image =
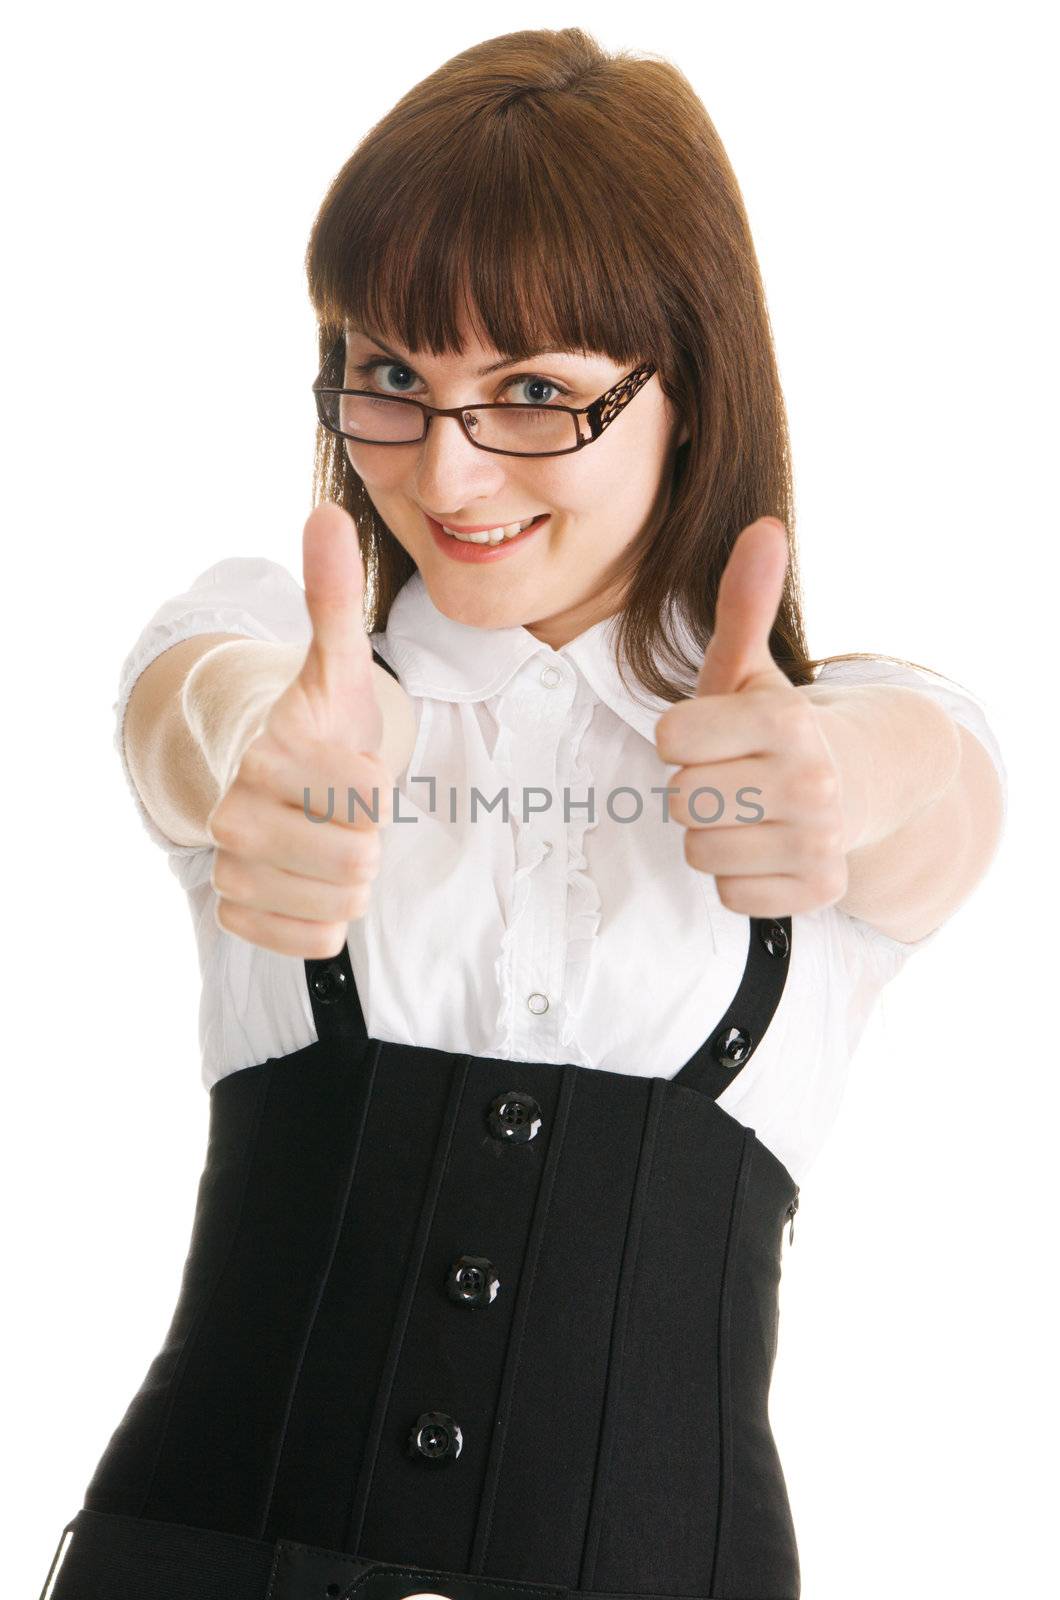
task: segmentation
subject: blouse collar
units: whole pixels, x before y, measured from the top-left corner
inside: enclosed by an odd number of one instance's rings
[[[564,658],[575,665],[598,698],[641,735],[653,741],[655,723],[672,702],[648,692],[636,682],[627,666],[626,675],[637,691],[632,696],[619,675],[614,655],[614,636],[619,616],[608,617],[588,628],[557,651],[541,641],[522,625],[487,630],[451,619],[436,608],[418,569],[405,583],[392,604],[385,633],[381,636],[388,656],[408,694],[454,702],[478,702],[501,693],[523,665],[533,657]],[[686,630],[680,634],[684,650],[695,660],[700,655]]]

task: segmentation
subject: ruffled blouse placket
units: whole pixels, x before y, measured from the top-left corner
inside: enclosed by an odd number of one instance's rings
[[[599,920],[599,895],[586,873],[581,841],[587,828],[591,775],[580,756],[582,739],[592,717],[594,698],[571,664],[543,666],[540,655],[525,665],[494,703],[499,728],[494,760],[498,786],[507,786],[514,839],[514,867],[505,928],[494,969],[500,1000],[496,1026],[499,1054],[511,1059],[556,1059],[562,1034],[568,1030],[567,1009],[583,989],[588,954]],[[564,819],[564,788],[570,788],[570,821]],[[524,793],[532,810],[524,821]]]

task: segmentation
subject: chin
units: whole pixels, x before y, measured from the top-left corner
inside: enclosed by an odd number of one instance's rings
[[[423,576],[431,599],[437,609],[451,620],[479,628],[504,628],[524,626],[526,617],[534,615],[534,606],[521,601],[518,594],[488,595],[483,589],[476,594],[476,585],[449,573],[432,573],[429,578],[424,571]],[[480,575],[473,569],[470,576],[476,578]]]

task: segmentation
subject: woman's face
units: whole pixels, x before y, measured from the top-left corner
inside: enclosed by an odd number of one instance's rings
[[[416,444],[375,446],[346,440],[347,453],[379,514],[415,562],[436,608],[451,619],[482,628],[522,626],[556,649],[622,607],[621,556],[645,524],[669,481],[675,449],[688,437],[654,374],[594,443],[561,456],[531,458],[493,454],[472,446],[457,418],[432,418],[426,439]],[[499,358],[465,314],[461,328],[463,356],[418,357],[391,338],[381,345],[366,329],[349,327],[345,385],[391,395],[409,395],[441,408],[491,402],[589,405],[627,373],[606,356],[569,352],[546,353],[483,375]],[[495,528],[526,521],[542,513],[548,520],[510,546],[465,546],[432,528],[430,520],[464,529]],[[457,558],[466,548],[496,550],[491,558],[475,562]],[[357,370],[380,357],[370,371]]]

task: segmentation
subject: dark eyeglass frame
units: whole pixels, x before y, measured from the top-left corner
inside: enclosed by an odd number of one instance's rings
[[[331,349],[312,388],[316,401],[318,420],[330,432],[340,437],[376,447],[392,447],[424,442],[432,417],[454,417],[459,420],[465,436],[478,449],[520,458],[532,458],[572,453],[593,443],[657,371],[653,363],[642,364],[625,376],[587,407],[577,408],[556,404],[544,405],[494,402],[439,409],[409,396],[382,395],[377,391],[345,389],[333,380],[343,378],[345,367],[345,337],[343,333]],[[534,452],[504,450],[483,444],[472,437],[465,419],[468,413],[491,409],[511,410],[516,408],[565,412],[573,417],[577,443],[561,450]],[[420,438],[408,440],[366,440],[333,427],[325,417],[322,397],[326,394],[360,395],[415,407],[420,411],[423,426]],[[585,437],[577,419],[585,416],[590,433]]]

